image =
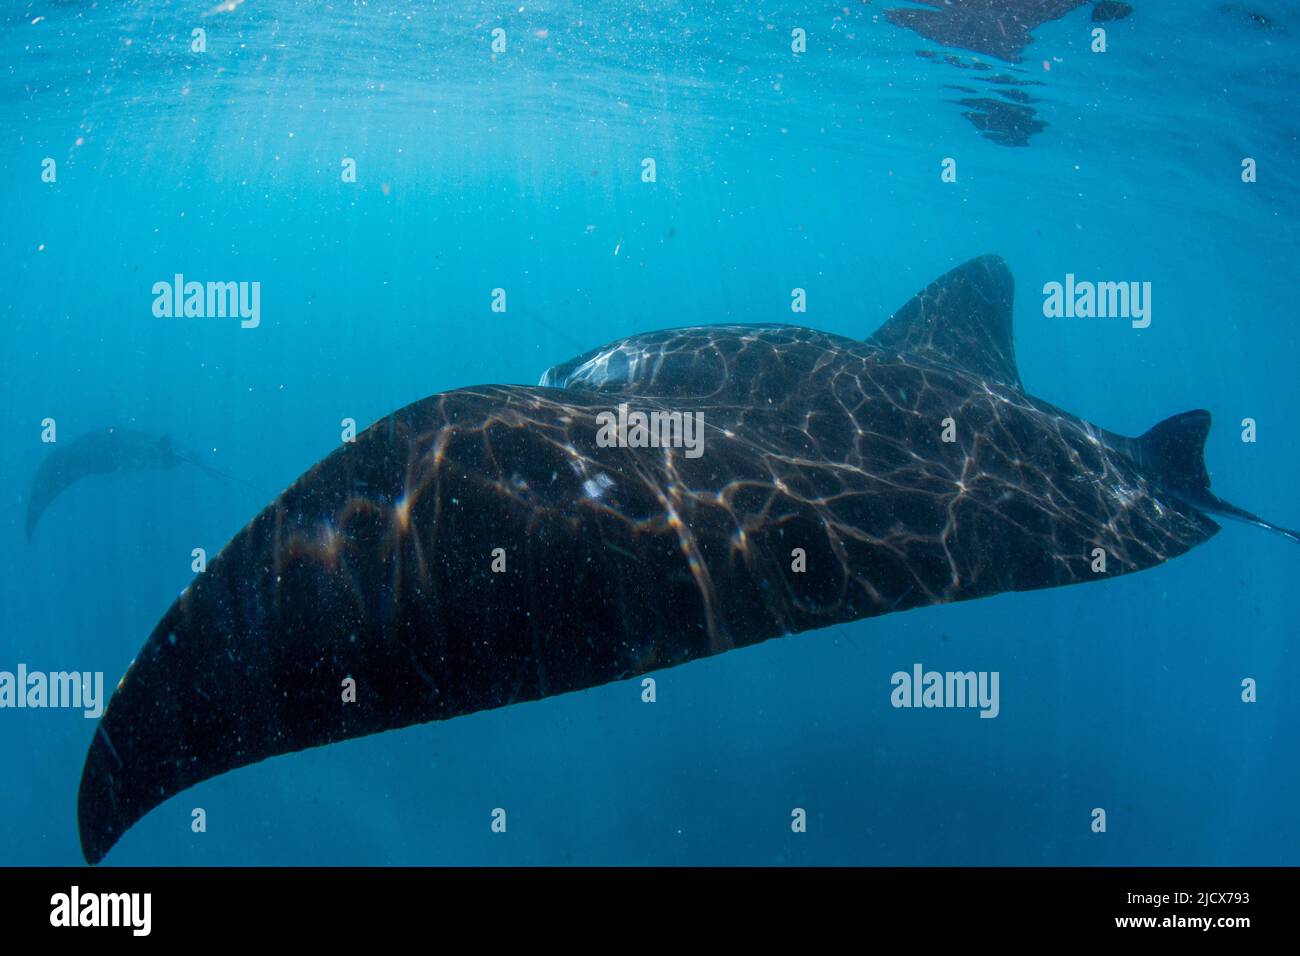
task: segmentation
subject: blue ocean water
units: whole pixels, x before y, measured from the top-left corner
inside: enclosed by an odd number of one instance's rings
[[[981,252],[1002,254],[1017,277],[1016,350],[1028,391],[1110,430],[1132,434],[1189,407],[1215,415],[1206,455],[1217,494],[1288,527],[1300,525],[1294,490],[1297,332],[1290,316],[1297,254],[1299,21],[1287,3],[1135,3],[1131,17],[1107,23],[1107,52],[1093,53],[1089,5],[1038,26],[1019,63],[931,40],[890,21],[885,3],[685,6],[673,3],[28,3],[9,6],[0,22],[0,209],[2,501],[0,668],[103,671],[111,688],[191,574],[191,548],[216,551],[284,487],[337,446],[343,417],[363,426],[424,395],[476,383],[534,383],[546,368],[623,335],[679,325],[789,321],[861,339],[931,279]],[[1294,589],[1300,549],[1280,536],[1232,523],[1207,544],[1159,568],[1098,583],[917,610],[768,642],[658,674],[658,702],[643,705],[638,680],[283,756],[206,781],[149,813],[106,858],[113,864],[1296,864],[1300,853]],[[95,723],[72,711],[0,709],[0,864],[77,864],[76,787]],[[47,417],[68,437],[107,425],[169,434],[239,480],[224,484],[193,468],[89,478],[53,502],[29,544],[23,518]],[[1152,324],[1044,318],[1039,289],[1066,276],[1152,282]],[[892,708],[890,675],[919,661],[928,669],[1000,672],[1001,714]],[[261,282],[261,324],[154,317],[152,285],[174,276]],[[989,76],[1030,99],[1036,130],[1015,146],[985,134],[957,100],[998,96]],[[490,832],[494,807],[509,808],[509,832]],[[807,314],[791,316],[791,289],[807,289]],[[791,832],[793,807],[808,811],[807,833]],[[192,808],[207,810],[207,832],[191,832]],[[496,287],[508,289],[508,312],[490,310]],[[1257,681],[1258,702],[1241,702],[1243,679]],[[1257,160],[1258,181],[1242,182],[1243,158]],[[1242,419],[1257,421],[1258,441],[1241,441]],[[793,29],[807,31],[806,52],[791,51]],[[1106,833],[1091,830],[1096,807],[1107,809]]]

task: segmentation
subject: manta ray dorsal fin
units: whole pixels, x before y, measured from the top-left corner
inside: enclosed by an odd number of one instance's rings
[[[910,352],[1018,388],[1023,388],[1015,361],[1012,327],[1013,278],[1005,262],[997,255],[986,255],[967,262],[937,279],[903,306],[868,339],[868,343],[900,352]]]

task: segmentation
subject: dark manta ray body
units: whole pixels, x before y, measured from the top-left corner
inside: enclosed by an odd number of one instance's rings
[[[399,410],[320,462],[247,526],[166,613],[118,687],[89,749],[78,799],[83,853],[95,863],[137,819],[173,794],[220,773],[285,752],[586,688],[796,632],[919,606],[1088,581],[1152,567],[1208,539],[1218,529],[1207,509],[1263,522],[1212,497],[1200,454],[1209,414],[1188,412],[1133,440],[1109,433],[1023,393],[1015,366],[1011,334],[1012,277],[1000,259],[985,256],[934,282],[865,342],[788,326],[717,326],[658,332],[617,342],[548,371],[540,387],[484,386],[438,394]],[[624,403],[641,412],[703,412],[704,454],[692,459],[681,448],[604,446],[598,417]],[[344,678],[356,680],[356,703],[341,701]],[[1107,552],[1106,574],[1091,570],[1096,547]],[[497,548],[505,553],[505,570],[492,570]],[[941,439],[950,417],[956,441]],[[792,569],[799,548],[807,571]]]

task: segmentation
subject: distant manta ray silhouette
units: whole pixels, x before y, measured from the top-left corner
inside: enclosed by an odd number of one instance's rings
[[[440,393],[396,411],[317,464],[242,530],[168,610],[118,685],[89,747],[77,799],[80,837],[85,859],[95,864],[137,820],[168,797],[221,773],[287,752],[591,687],[792,633],[926,605],[1097,580],[1152,567],[1207,540],[1220,529],[1207,513],[1224,514],[1297,537],[1213,496],[1201,454],[1210,416],[1202,410],[1176,415],[1135,439],[1107,432],[1024,392],[1013,356],[1011,274],[1001,259],[989,255],[960,266],[925,289],[864,342],[788,325],[727,325],[655,332],[614,342],[547,371],[538,387],[488,385]],[[702,412],[706,431],[704,454],[600,441],[601,415],[624,403],[636,412]],[[346,679],[355,680],[355,702],[341,699]]]
[[[140,472],[151,470],[169,470],[185,463],[192,464],[219,481],[230,482],[233,477],[203,462],[197,453],[178,447],[169,436],[157,436],[145,432],[108,427],[95,430],[66,443],[58,442],[42,462],[34,478],[28,500],[26,520],[26,537],[30,543],[35,528],[45,510],[63,492],[86,477],[99,474]]]

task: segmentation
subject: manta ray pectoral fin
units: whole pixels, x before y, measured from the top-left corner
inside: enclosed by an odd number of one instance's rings
[[[1129,440],[1128,454],[1139,464],[1145,474],[1165,489],[1199,510],[1234,518],[1279,533],[1300,543],[1300,533],[1271,523],[1214,495],[1210,488],[1210,478],[1204,462],[1204,446],[1211,424],[1211,414],[1202,408],[1178,414],[1159,422],[1140,437]]]
[[[914,353],[949,366],[964,369],[985,378],[1023,389],[1015,360],[1012,324],[1014,280],[1004,260],[996,255],[987,255],[965,262],[933,282],[903,306],[867,340],[869,344],[906,353]]]

